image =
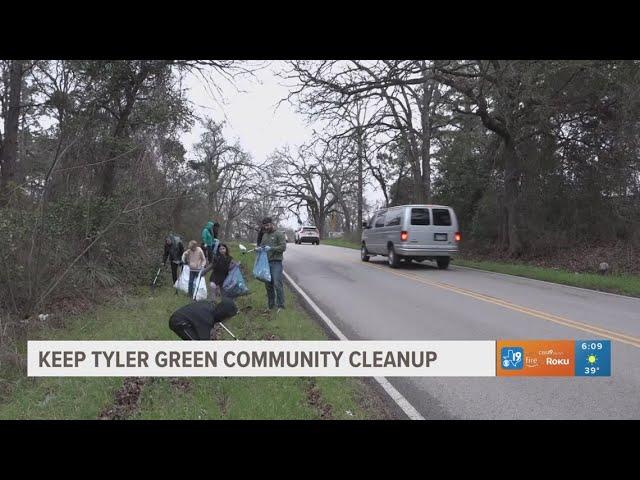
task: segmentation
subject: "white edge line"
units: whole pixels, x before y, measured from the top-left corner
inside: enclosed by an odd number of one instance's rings
[[[585,292],[594,293],[639,301],[640,298],[632,296],[613,293],[599,290],[591,289],[547,281],[516,275],[498,272],[472,267],[457,265],[454,260],[450,265],[456,268],[471,270],[501,276],[513,277],[527,280],[542,283],[549,285],[562,287],[581,291]]]
[[[376,380],[389,396],[411,420],[426,420],[394,386],[384,377],[372,377]],[[311,307],[314,311],[341,341],[347,341],[349,340],[330,319],[304,291],[301,287],[297,285],[287,273],[283,272],[286,279],[297,291]]]

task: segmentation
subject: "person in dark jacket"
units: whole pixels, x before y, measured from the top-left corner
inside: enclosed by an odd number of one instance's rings
[[[179,336],[182,340],[211,340],[217,338],[215,324],[237,315],[237,308],[233,300],[228,298],[223,298],[219,303],[214,306],[210,301],[204,300],[190,303],[176,310],[170,317],[169,324],[170,329]]]
[[[177,282],[178,274],[177,270],[182,261],[182,255],[184,251],[184,247],[182,241],[178,235],[168,235],[165,240],[163,259],[163,265],[166,265],[167,259],[169,259],[171,263],[171,268],[173,283]]]
[[[212,271],[210,279],[210,289],[212,293],[212,301],[215,301],[218,296],[222,297],[222,286],[229,272],[230,266],[233,259],[229,252],[228,246],[225,244],[219,244],[217,255],[214,256],[211,264],[203,271],[203,275],[210,271]]]
[[[271,282],[265,284],[268,302],[268,308],[263,313],[268,314],[277,307],[277,312],[285,308],[284,298],[283,275],[283,254],[286,249],[286,241],[283,233],[277,230],[270,217],[265,217],[262,222],[262,231],[256,251],[266,251],[268,258],[271,276]]]

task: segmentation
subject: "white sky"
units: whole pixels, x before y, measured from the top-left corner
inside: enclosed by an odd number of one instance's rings
[[[267,67],[255,73],[255,78],[245,78],[238,80],[234,86],[223,80],[217,82],[224,97],[224,103],[220,104],[219,95],[214,96],[205,85],[203,81],[194,76],[187,77],[184,86],[189,89],[188,94],[197,115],[210,117],[217,121],[226,120],[224,131],[225,136],[230,143],[238,139],[241,146],[250,153],[257,162],[263,162],[274,150],[287,144],[293,147],[301,144],[311,139],[314,128],[319,129],[319,125],[307,125],[305,117],[296,113],[288,102],[284,102],[277,107],[278,102],[287,96],[288,90],[283,79],[276,76],[276,72],[285,69],[284,62],[274,61]],[[197,123],[192,130],[182,136],[182,141],[190,157],[193,145],[197,142],[203,128]],[[365,191],[365,195],[369,201],[377,201],[383,198],[382,194],[369,187]],[[290,218],[284,224],[294,229],[297,225],[294,219]]]

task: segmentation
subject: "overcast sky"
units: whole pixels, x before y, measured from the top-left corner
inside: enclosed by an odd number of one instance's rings
[[[307,125],[305,117],[296,113],[288,101],[277,106],[279,101],[287,96],[288,90],[281,78],[277,77],[276,72],[284,68],[283,62],[274,61],[266,68],[255,73],[255,78],[240,79],[234,86],[223,80],[217,82],[221,89],[224,97],[224,104],[220,100],[219,94],[213,95],[203,81],[194,76],[186,77],[185,87],[189,89],[189,98],[193,103],[198,116],[209,116],[217,121],[226,120],[224,131],[225,136],[231,143],[237,138],[241,146],[250,153],[256,161],[262,162],[276,149],[287,144],[294,146],[304,143],[311,138],[314,127],[318,129],[318,125]],[[191,131],[183,135],[182,141],[190,156],[193,144],[197,142],[203,129],[197,123]],[[374,201],[383,196],[379,193],[368,187],[364,193],[368,199]],[[296,226],[294,219],[287,219],[286,224],[292,228]]]
[[[267,68],[257,71],[254,78],[240,78],[234,86],[219,77],[217,82],[225,98],[222,105],[218,95],[214,96],[200,79],[190,75],[186,80],[190,98],[196,107],[197,114],[210,116],[218,121],[224,119],[227,123],[224,130],[225,135],[230,142],[237,137],[244,149],[250,152],[257,161],[262,161],[277,148],[286,144],[295,145],[305,142],[310,138],[312,128],[306,126],[304,116],[295,113],[290,105],[286,102],[277,107],[277,103],[288,94],[288,89],[279,84],[283,82],[274,72],[284,67],[282,62],[272,62]],[[202,129],[198,125],[182,138],[185,146],[188,150],[198,139]]]

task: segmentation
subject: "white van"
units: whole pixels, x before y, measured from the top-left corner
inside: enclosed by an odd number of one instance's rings
[[[458,252],[458,244],[461,239],[457,218],[454,211],[451,207],[439,205],[404,205],[379,210],[372,216],[369,222],[363,222],[363,230],[361,240],[361,260],[367,262],[371,256],[378,255],[387,256],[389,265],[393,268],[397,268],[401,260],[412,261],[436,260],[439,269],[448,269],[451,256]]]

